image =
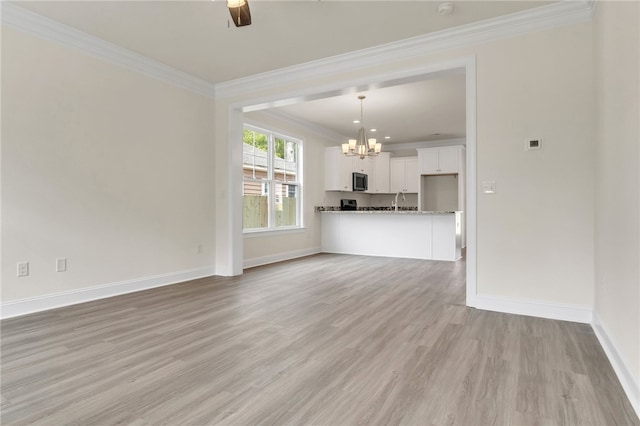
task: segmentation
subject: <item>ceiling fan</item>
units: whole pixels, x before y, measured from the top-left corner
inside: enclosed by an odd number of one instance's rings
[[[248,0],[227,0],[227,5],[234,24],[237,27],[247,26],[251,24],[251,18]]]

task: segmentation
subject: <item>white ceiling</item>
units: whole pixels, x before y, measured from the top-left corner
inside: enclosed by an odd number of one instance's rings
[[[225,0],[175,1],[18,1],[17,5],[213,83],[218,83],[396,41],[548,4],[548,1],[454,1],[454,14],[441,17],[436,11],[440,1],[370,1],[360,0],[308,1],[284,1],[250,0],[252,26],[237,28],[230,24]],[[394,143],[465,137],[464,81],[463,75],[440,78],[367,92],[364,108],[366,126],[379,128],[379,136],[389,135]],[[359,128],[351,122],[360,115],[357,93],[278,108],[280,113],[311,122],[341,135],[353,137]]]

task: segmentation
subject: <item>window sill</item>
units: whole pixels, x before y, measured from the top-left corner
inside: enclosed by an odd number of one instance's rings
[[[268,237],[277,235],[281,235],[301,233],[307,231],[308,228],[304,227],[297,227],[293,228],[280,228],[252,230],[243,230],[243,238],[251,238]]]

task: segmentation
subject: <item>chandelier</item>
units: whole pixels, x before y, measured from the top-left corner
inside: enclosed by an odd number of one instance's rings
[[[357,139],[349,139],[347,143],[342,143],[342,152],[347,156],[359,156],[362,160],[367,156],[377,156],[381,151],[381,143],[377,143],[375,138],[371,138],[367,139],[363,119],[363,101],[366,97],[361,94],[358,98],[361,104],[361,116],[360,121],[361,127],[358,133]]]

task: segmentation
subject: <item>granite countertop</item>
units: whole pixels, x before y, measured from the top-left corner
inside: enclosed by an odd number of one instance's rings
[[[323,213],[344,214],[404,214],[402,215],[411,214],[452,214],[457,212],[455,211],[418,211],[416,207],[399,207],[397,212],[393,207],[358,207],[358,209],[354,211],[342,211],[339,207],[329,206],[316,206],[314,211]]]

